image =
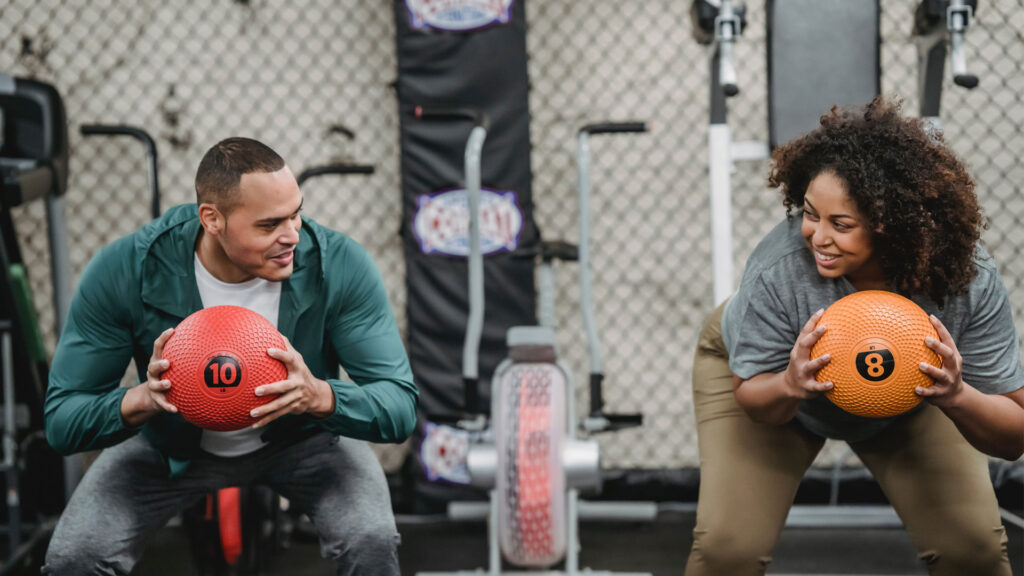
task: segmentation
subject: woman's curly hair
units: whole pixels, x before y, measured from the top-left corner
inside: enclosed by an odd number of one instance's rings
[[[927,130],[921,120],[902,117],[900,102],[878,97],[864,107],[834,108],[820,119],[819,128],[775,150],[769,186],[781,187],[788,217],[802,207],[807,186],[819,174],[830,172],[839,177],[872,232],[873,251],[879,255],[882,269],[893,290],[906,295],[926,294],[941,305],[947,295],[963,292],[978,272],[972,259],[982,230],[986,226],[974,190],[974,183],[962,164],[945,145],[940,132]]]

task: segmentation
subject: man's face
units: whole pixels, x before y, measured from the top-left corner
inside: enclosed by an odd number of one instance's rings
[[[288,278],[293,270],[294,252],[299,240],[301,221],[299,214],[303,199],[296,181],[290,169],[286,166],[275,172],[258,172],[243,174],[239,186],[239,203],[224,217],[224,227],[218,235],[219,243],[227,257],[225,275],[232,277],[220,279],[230,282],[238,282],[257,277],[273,281],[280,281]]]

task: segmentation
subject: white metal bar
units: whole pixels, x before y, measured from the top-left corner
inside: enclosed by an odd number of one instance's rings
[[[731,143],[730,150],[732,162],[764,160],[770,158],[770,150],[767,142],[763,141],[743,141]]]
[[[590,374],[598,374],[602,372],[601,352],[597,337],[597,330],[594,317],[591,290],[590,250],[589,246],[591,217],[590,212],[590,186],[589,175],[590,157],[589,134],[583,130],[578,136],[577,157],[578,170],[579,214],[578,264],[580,271],[580,301],[587,338],[590,361]]]
[[[732,159],[730,153],[731,134],[727,124],[711,124],[709,128],[709,153],[710,193],[712,240],[712,253],[714,297],[715,307],[730,296],[733,290],[731,191],[730,173],[732,168]]]

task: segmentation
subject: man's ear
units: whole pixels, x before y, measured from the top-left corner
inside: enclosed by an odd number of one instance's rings
[[[216,236],[222,232],[226,227],[226,220],[224,216],[213,203],[203,203],[198,205],[198,213],[201,225],[206,233]]]

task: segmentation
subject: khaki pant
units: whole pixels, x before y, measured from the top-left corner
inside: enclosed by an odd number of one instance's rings
[[[793,421],[780,427],[753,422],[735,401],[727,355],[721,336],[722,306],[711,314],[701,332],[694,363],[693,390],[698,431],[701,477],[694,540],[685,576],[739,576],[764,574],[801,480],[825,441]],[[931,405],[898,420],[872,439],[850,444],[853,450],[868,467],[904,523],[921,557],[932,576],[1008,576],[1011,572],[1006,549],[1006,537],[988,471],[987,457],[970,446],[947,417]]]

